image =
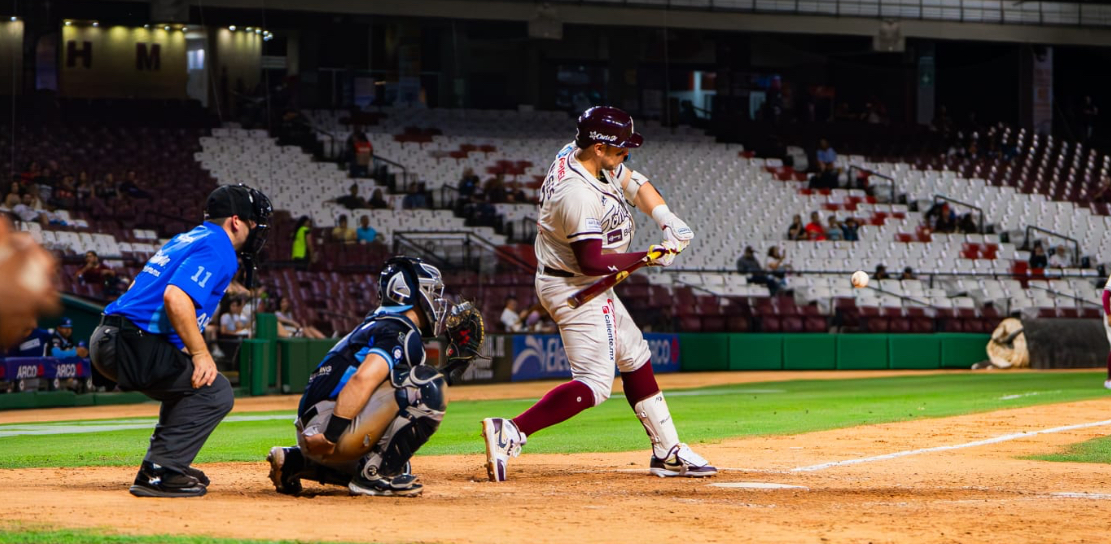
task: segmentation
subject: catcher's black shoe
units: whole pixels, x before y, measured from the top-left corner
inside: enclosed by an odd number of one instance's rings
[[[144,460],[130,490],[131,494],[138,497],[164,497],[168,498],[191,497],[199,497],[205,495],[207,489],[196,477]]]
[[[277,492],[290,495],[298,495],[302,490],[301,480],[297,475],[303,470],[305,461],[302,453],[298,447],[284,448],[276,445],[269,452],[267,459],[271,466],[269,476],[274,485]]]
[[[414,497],[418,496],[423,492],[423,487],[417,476],[406,473],[390,478],[384,478],[366,479],[361,473],[353,477],[348,487],[352,495],[383,496]]]

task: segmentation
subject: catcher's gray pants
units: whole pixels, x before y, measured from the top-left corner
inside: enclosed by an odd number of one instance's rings
[[[334,410],[335,401],[329,400],[320,401],[314,405],[315,413],[306,412],[310,417],[308,421],[296,420],[298,444],[306,459],[353,476],[359,469],[359,460],[372,450],[388,427],[398,417],[398,405],[395,399],[395,389],[388,380],[378,387],[361,411],[353,420],[347,431],[339,439],[334,454],[326,458],[310,454],[305,446],[305,437],[323,432]]]

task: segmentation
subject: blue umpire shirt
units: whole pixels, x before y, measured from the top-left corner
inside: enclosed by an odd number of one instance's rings
[[[223,295],[238,269],[237,257],[231,241],[221,226],[206,222],[185,233],[177,235],[161,248],[145,265],[128,291],[105,309],[105,315],[119,315],[127,318],[145,332],[162,335],[179,349],[185,346],[171,324],[164,303],[164,293],[168,285],[174,285],[189,295],[195,304],[198,328],[202,332],[211,320]]]

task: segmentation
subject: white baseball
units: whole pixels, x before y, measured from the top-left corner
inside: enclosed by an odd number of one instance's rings
[[[854,288],[863,288],[867,286],[869,282],[869,276],[866,272],[862,271],[857,271],[852,274],[851,278],[851,282]]]

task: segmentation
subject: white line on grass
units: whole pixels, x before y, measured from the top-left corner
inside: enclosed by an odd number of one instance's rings
[[[903,451],[870,457],[831,462],[816,465],[793,468],[790,472],[809,472],[823,470],[828,468],[879,461],[920,454],[974,447],[998,443],[1041,434],[1048,434],[1087,428],[1111,425],[1111,420],[1092,422],[1019,433],[998,436],[993,438],[960,444]]]
[[[152,418],[148,420],[135,420],[137,419],[100,421],[94,423],[82,422],[27,424],[20,424],[0,426],[0,438],[25,435],[41,435],[80,434],[141,429],[150,429],[157,420]],[[235,422],[285,420],[292,422],[294,418],[294,414],[268,414],[266,415],[232,415],[225,418],[222,422]]]

